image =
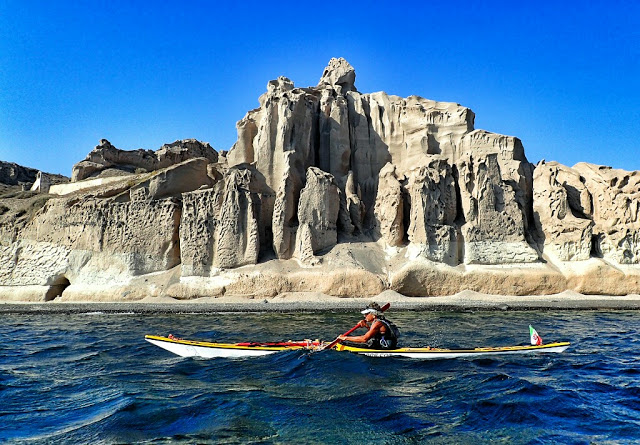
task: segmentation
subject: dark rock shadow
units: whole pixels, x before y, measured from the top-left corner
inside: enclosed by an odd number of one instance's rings
[[[71,283],[64,275],[59,275],[53,282],[49,289],[45,295],[45,301],[51,301],[61,296],[64,291]]]

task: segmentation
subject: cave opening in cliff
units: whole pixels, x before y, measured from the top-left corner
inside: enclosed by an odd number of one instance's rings
[[[51,301],[61,296],[65,289],[71,284],[69,280],[63,275],[57,277],[54,281],[45,295],[45,301]]]

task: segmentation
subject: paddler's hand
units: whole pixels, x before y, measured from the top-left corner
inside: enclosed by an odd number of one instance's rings
[[[339,335],[341,336],[338,336],[338,340],[341,341],[345,340],[347,337],[343,335]]]
[[[369,326],[367,322],[365,321],[367,320],[361,320],[360,322],[359,320],[358,327],[366,327],[368,328]]]

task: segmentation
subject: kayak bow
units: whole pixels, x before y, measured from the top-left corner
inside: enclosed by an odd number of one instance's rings
[[[471,349],[452,349],[430,348],[412,348],[410,347],[391,350],[376,350],[351,347],[340,344],[335,348],[339,351],[346,351],[373,357],[400,357],[430,359],[446,359],[466,357],[471,357],[495,355],[538,353],[543,352],[551,352],[560,353],[566,350],[570,346],[570,342],[559,342],[542,345],[534,346],[529,345],[523,346],[495,347],[487,347]]]
[[[205,358],[224,357],[233,358],[261,356],[285,351],[300,350],[316,350],[327,344],[317,341],[305,340],[301,341],[250,343],[218,343],[186,340],[159,336],[147,335],[145,340],[168,351],[183,357],[201,357]],[[544,353],[550,352],[559,353],[564,351],[570,346],[570,342],[557,342],[541,345],[535,345],[500,347],[491,347],[468,349],[414,348],[410,347],[391,350],[377,350],[358,348],[337,344],[334,350],[345,351],[373,357],[403,357],[417,359],[444,359],[498,355]]]

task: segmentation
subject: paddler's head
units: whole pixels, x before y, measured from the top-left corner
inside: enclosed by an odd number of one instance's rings
[[[373,321],[376,318],[382,315],[383,313],[380,306],[376,303],[375,302],[370,304],[362,311],[361,312],[364,316],[366,321],[369,322]]]

